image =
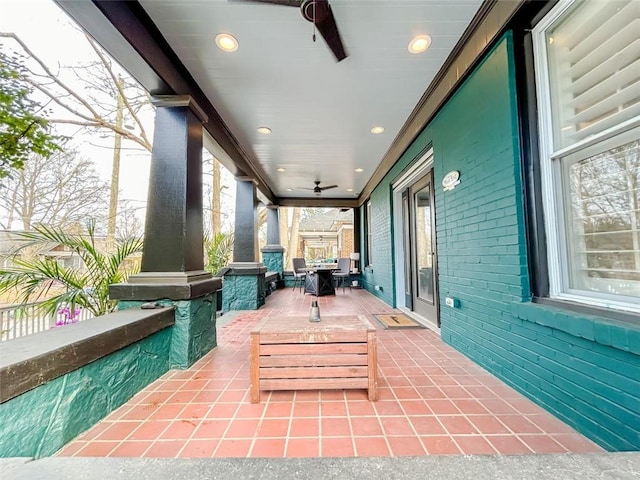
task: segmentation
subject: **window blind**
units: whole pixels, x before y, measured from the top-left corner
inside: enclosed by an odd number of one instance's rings
[[[553,28],[547,31],[546,36],[553,112],[554,149],[558,150],[640,115],[640,0],[612,0],[604,2],[577,2]]]

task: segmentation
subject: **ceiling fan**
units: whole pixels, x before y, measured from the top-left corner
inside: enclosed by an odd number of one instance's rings
[[[322,187],[320,187],[320,185],[321,181],[314,181],[315,186],[314,188],[310,188],[300,187],[298,188],[305,190],[311,190],[316,194],[320,194],[325,190],[336,188],[339,186],[337,185],[333,185]]]
[[[314,24],[313,42],[316,39],[315,32],[316,27],[339,62],[347,57],[331,8],[329,4],[328,0],[239,0],[254,3],[262,3],[299,8],[304,18],[308,21]]]

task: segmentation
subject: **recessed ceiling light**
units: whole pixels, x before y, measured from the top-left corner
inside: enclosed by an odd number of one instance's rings
[[[271,133],[271,129],[267,127],[258,127],[257,129],[258,133],[265,135],[267,135]]]
[[[413,38],[409,44],[408,47],[409,52],[416,54],[421,53],[427,50],[431,44],[431,37],[428,35],[420,35]]]
[[[233,52],[237,50],[239,45],[237,39],[231,35],[226,33],[221,33],[215,36],[215,41],[216,45],[222,50],[226,52]]]
[[[277,168],[277,171],[280,172],[284,172],[286,171],[285,168],[279,167],[281,168]]]
[[[380,134],[384,132],[384,127],[380,126],[376,126],[372,128],[371,131],[372,134]]]
[[[362,168],[356,168],[354,171],[358,173],[360,173],[364,171],[364,169]]]
[[[285,189],[290,192],[293,191],[293,190],[294,189],[290,188]]]
[[[351,188],[346,189],[347,192],[351,192],[354,190]]]

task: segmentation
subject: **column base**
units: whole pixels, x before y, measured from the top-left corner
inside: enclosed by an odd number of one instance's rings
[[[222,279],[214,277],[203,271],[193,272],[144,272],[130,277],[127,283],[111,285],[109,289],[110,298],[119,301],[118,309],[140,308],[142,304],[155,301],[163,306],[175,306],[175,323],[173,327],[169,359],[171,368],[186,369],[217,345],[216,330],[217,291],[222,288]]]
[[[109,286],[109,295],[111,299],[120,300],[128,300],[151,301],[162,299],[177,300],[188,300],[210,294],[222,288],[222,280],[204,271],[194,271],[190,272],[143,272],[129,277],[127,283],[115,284]]]
[[[235,262],[228,265],[229,270],[224,274],[223,293],[223,312],[235,310],[258,310],[265,302],[265,276],[267,269],[263,264],[255,262]]]
[[[284,279],[283,275],[284,271],[284,248],[280,246],[271,246],[267,245],[262,250],[262,254],[263,262],[267,270],[267,273],[273,272],[277,273],[277,278],[276,283],[278,288],[284,288]]]

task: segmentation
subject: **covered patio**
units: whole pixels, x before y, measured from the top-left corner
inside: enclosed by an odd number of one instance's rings
[[[263,392],[261,404],[251,404],[249,398],[249,332],[266,317],[308,315],[311,297],[288,289],[274,292],[260,310],[231,312],[218,318],[218,346],[186,370],[171,370],[90,429],[64,447],[56,456],[95,457],[248,457],[386,457],[463,454],[592,453],[602,449],[441,341],[438,334],[427,328],[386,330],[374,319],[373,314],[398,312],[364,290],[355,289],[318,299],[322,316],[364,314],[377,329],[378,345],[380,399],[369,403],[365,390],[347,390]]]
[[[251,57],[220,56],[211,40],[211,20],[234,18],[234,2],[187,2],[191,9],[170,2],[93,2],[58,2],[150,91],[156,111],[142,269],[125,283],[111,285],[109,292],[121,311],[52,336],[48,359],[62,359],[43,381],[42,371],[56,363],[38,355],[24,361],[34,369],[4,368],[8,379],[21,372],[28,384],[3,398],[6,456],[40,458],[56,452],[52,460],[86,462],[62,457],[268,458],[391,457],[474,454],[524,455],[638,450],[639,295],[605,290],[637,274],[637,263],[626,269],[606,267],[607,274],[625,273],[597,290],[585,270],[578,293],[568,274],[601,251],[594,246],[569,259],[577,246],[545,235],[565,230],[551,197],[565,202],[567,192],[553,189],[573,179],[545,174],[553,161],[570,150],[543,151],[569,130],[560,122],[554,132],[538,132],[539,119],[551,122],[551,106],[536,104],[535,73],[546,74],[546,47],[565,18],[612,18],[611,32],[633,16],[624,13],[592,14],[595,2],[468,2],[464,18],[443,10],[442,18],[461,27],[429,77],[400,66],[417,64],[409,54],[357,70],[374,50],[353,48],[353,59],[329,69],[309,53],[301,57],[319,66],[312,85],[277,71],[274,77],[237,66],[289,66],[310,76],[299,57],[264,62],[259,48],[243,48]],[[268,316],[307,316],[312,298],[287,287],[269,294],[273,286],[287,284],[278,208],[303,206],[353,209],[353,252],[359,260],[359,288],[318,298],[322,316],[364,314],[378,333],[379,401],[369,402],[365,390],[263,392],[262,403],[249,403],[249,333]],[[233,261],[219,279],[203,270],[202,148],[219,157],[237,178]],[[397,107],[390,94],[405,91],[408,79],[419,80],[405,112],[385,121],[387,139],[373,115],[354,119],[336,113],[339,105],[354,113],[367,111],[331,95],[332,109],[316,95],[308,102],[306,92],[350,91],[347,80],[366,85],[388,77],[399,81],[356,96],[367,106],[375,99]],[[565,160],[589,162],[604,151],[617,166],[614,150],[638,141],[637,101],[619,104],[626,116],[593,138],[570,145],[584,157]],[[400,311],[411,310],[433,328],[384,330],[372,315]],[[291,96],[299,115],[273,114],[288,104],[262,86],[263,78],[274,78],[289,92],[291,85],[303,88],[304,97]],[[637,262],[637,220],[637,199],[610,215],[636,215],[625,225],[624,253]],[[257,208],[261,202],[267,209],[266,246],[258,250]],[[336,13],[345,31],[357,3],[335,1]],[[237,31],[261,18],[259,7],[243,6]],[[353,15],[351,41],[370,29],[368,15]],[[409,3],[395,24],[406,25],[415,8],[429,20],[428,7]],[[227,85],[238,86],[237,105],[221,96]],[[263,94],[276,102],[261,109],[269,115],[254,116]],[[317,134],[316,124],[333,126],[337,136]],[[193,41],[196,23],[204,46],[198,50]],[[333,125],[336,117],[353,123],[354,129]],[[616,192],[628,191],[622,170]],[[94,329],[111,342],[94,342]],[[200,59],[213,59],[211,68],[201,68]],[[442,21],[438,25],[445,34],[452,28]],[[339,66],[354,67],[337,77]],[[587,191],[579,200],[592,200]]]

